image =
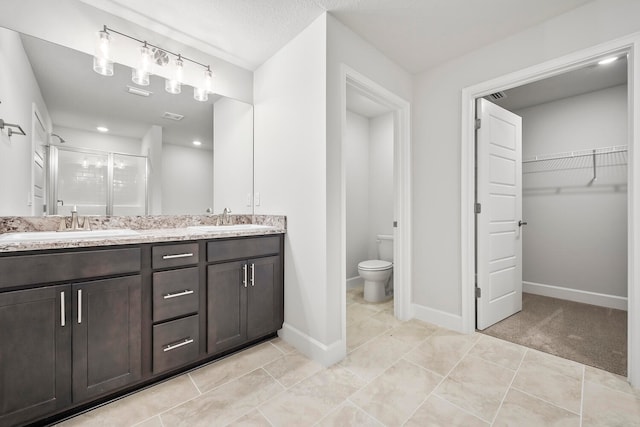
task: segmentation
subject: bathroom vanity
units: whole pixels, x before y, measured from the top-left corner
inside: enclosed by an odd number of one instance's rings
[[[13,426],[36,422],[52,422],[218,358],[273,335],[283,324],[283,263],[284,227],[248,227],[231,232],[194,227],[157,230],[139,230],[137,234],[109,238],[25,243],[0,248],[0,426]]]

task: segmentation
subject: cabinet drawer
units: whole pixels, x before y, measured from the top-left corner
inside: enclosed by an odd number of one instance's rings
[[[59,282],[90,278],[113,275],[139,272],[141,267],[141,257],[140,248],[119,248],[104,250],[91,250],[75,252],[50,253],[44,254],[0,257],[0,288],[34,284]]]
[[[157,373],[195,361],[198,357],[199,349],[199,315],[194,315],[189,317],[153,326],[153,372]]]
[[[249,258],[277,254],[280,252],[280,236],[268,236],[270,237],[250,238],[246,239],[218,240],[207,242],[207,261],[210,262]]]
[[[180,266],[193,265],[198,263],[199,257],[198,243],[185,243],[187,244],[164,245],[154,246],[152,249],[152,268],[156,269],[163,268]]]
[[[199,271],[198,266],[176,270],[157,272],[153,274],[153,321],[156,322],[188,314],[197,312],[199,304]]]

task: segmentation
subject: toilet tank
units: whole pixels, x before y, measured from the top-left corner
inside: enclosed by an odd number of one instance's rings
[[[381,235],[376,235],[377,241],[378,259],[386,261],[393,262],[393,235]]]

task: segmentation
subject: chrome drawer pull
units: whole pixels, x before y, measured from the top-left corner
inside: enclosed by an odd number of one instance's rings
[[[251,266],[251,286],[255,286],[255,264],[252,263]]]
[[[247,264],[244,264],[242,268],[243,270],[243,282],[242,282],[245,288],[247,287]]]
[[[170,344],[164,347],[163,350],[165,352],[170,351],[183,346],[194,342],[194,339],[188,338],[187,338],[183,340],[182,341],[175,344]]]
[[[164,260],[174,259],[181,258],[192,257],[193,255],[193,253],[184,253],[180,254],[165,255],[161,258]]]
[[[78,290],[78,324],[81,324],[82,320],[82,290]]]
[[[179,292],[171,294],[171,293],[166,294],[162,297],[165,299],[169,299],[182,296],[193,294],[195,292],[192,290],[186,290]]]
[[[64,327],[66,323],[65,308],[65,297],[64,292],[63,290],[60,294],[61,300],[60,300],[61,320],[61,326]]]

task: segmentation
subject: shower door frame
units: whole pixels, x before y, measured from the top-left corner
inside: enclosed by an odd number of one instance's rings
[[[112,216],[114,199],[113,192],[114,168],[114,156],[118,155],[131,157],[142,158],[145,160],[144,185],[144,200],[145,202],[144,215],[148,215],[149,205],[149,160],[147,156],[118,152],[112,152],[74,147],[64,147],[52,145],[47,145],[47,152],[47,208],[46,210],[48,215],[58,215],[58,202],[59,151],[65,151],[93,155],[106,155],[107,159],[107,177],[106,216]]]

